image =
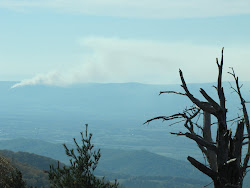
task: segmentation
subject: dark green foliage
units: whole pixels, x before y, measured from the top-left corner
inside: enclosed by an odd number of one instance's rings
[[[49,162],[54,162],[52,163],[56,164],[56,161],[49,158],[40,156],[33,154],[22,152],[18,152],[16,153],[11,151],[5,150],[0,150],[0,155],[7,159],[13,167],[14,168],[7,168],[8,172],[12,172],[13,179],[15,179],[14,183],[18,181],[17,185],[21,185],[20,180],[22,175],[22,179],[26,182],[27,186],[41,187],[48,188],[49,186],[48,175],[43,171],[49,169]],[[14,185],[12,182],[11,187],[14,187],[15,183]],[[15,172],[15,168],[19,170]],[[42,164],[38,165],[37,164],[41,163]]]
[[[12,165],[9,160],[4,157],[0,156],[0,187],[9,188],[24,188],[26,187],[26,183],[25,182],[22,178],[22,176],[21,172]]]
[[[22,174],[23,178],[26,182],[28,186],[38,187],[38,188],[42,187],[45,188],[49,188],[50,186],[49,187],[48,173],[47,175],[44,171],[37,168],[28,164],[17,162],[15,162],[16,167],[19,169]]]
[[[78,144],[75,138],[73,139],[76,146],[77,154],[76,154],[74,149],[69,149],[64,143],[65,152],[66,150],[66,155],[70,157],[70,167],[64,166],[60,169],[59,161],[56,169],[52,164],[50,167],[49,175],[49,179],[51,183],[51,187],[70,188],[114,188],[118,187],[118,183],[116,182],[113,184],[109,182],[104,180],[104,178],[100,179],[94,176],[93,173],[97,166],[99,160],[101,156],[100,149],[96,151],[96,150],[93,151],[94,146],[91,142],[92,134],[88,134],[87,130],[89,125],[86,126],[85,136],[81,131],[81,135],[82,147]]]
[[[0,150],[0,155],[10,159],[12,163],[16,165],[17,167],[16,163],[20,163],[32,166],[36,168],[37,169],[48,171],[49,171],[50,167],[50,165],[57,165],[58,161],[51,158],[39,155],[32,153],[24,152],[18,151],[20,152],[15,152],[7,150]],[[65,165],[62,163],[60,163],[61,166]],[[33,141],[32,139],[30,142]],[[43,144],[44,142],[40,143]]]
[[[8,182],[9,187],[14,188],[26,188],[26,184],[22,177],[22,173],[18,170],[16,168],[16,171],[11,173],[11,177]]]

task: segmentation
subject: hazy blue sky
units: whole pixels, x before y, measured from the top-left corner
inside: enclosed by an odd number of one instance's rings
[[[178,68],[182,69],[188,82],[211,82],[216,81],[217,69],[215,58],[220,56],[221,47],[225,46],[225,72],[229,71],[228,67],[234,67],[241,80],[249,80],[250,60],[250,5],[249,0],[159,0],[48,0],[0,0],[0,80],[13,80],[22,81],[22,84],[31,84],[40,83],[56,85],[64,85],[82,82],[124,82],[161,83],[179,83]],[[225,80],[230,78],[226,73]]]

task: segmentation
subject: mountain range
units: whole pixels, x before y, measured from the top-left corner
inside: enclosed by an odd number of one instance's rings
[[[73,85],[68,87],[59,87],[39,85],[20,87],[9,89],[17,82],[0,82],[0,105],[0,149],[5,149],[17,152],[28,152],[52,158],[68,165],[68,160],[64,153],[62,143],[72,146],[72,138],[80,139],[80,132],[85,132],[84,124],[89,124],[89,132],[93,133],[93,142],[97,148],[101,148],[102,156],[97,171],[101,177],[104,173],[112,179],[117,178],[122,182],[128,182],[143,185],[146,181],[145,177],[151,177],[151,181],[146,183],[158,182],[160,187],[167,182],[173,182],[180,178],[185,182],[194,178],[202,180],[199,186],[209,182],[203,175],[186,162],[186,158],[189,154],[204,163],[203,155],[197,148],[196,144],[184,137],[173,136],[169,132],[185,131],[182,122],[169,126],[172,122],[155,121],[149,124],[142,124],[148,119],[161,115],[169,115],[180,112],[191,105],[187,97],[174,94],[163,94],[159,96],[159,92],[164,90],[183,92],[180,85],[152,85],[136,83],[90,84]],[[231,88],[233,83],[224,82],[224,89],[226,96],[226,105],[228,109],[228,119],[232,119],[241,113],[239,100],[237,95]],[[188,84],[190,91],[198,98],[203,100],[199,90],[201,88],[205,89],[210,96],[216,100],[216,91],[213,87],[214,83],[206,83],[204,84]],[[250,82],[243,82],[242,93],[248,102]],[[216,124],[212,128],[213,138],[215,138]],[[234,133],[234,123],[229,125]],[[201,117],[197,123],[201,123]]]

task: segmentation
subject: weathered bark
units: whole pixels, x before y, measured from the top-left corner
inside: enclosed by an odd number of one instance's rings
[[[203,137],[206,141],[212,143],[211,131],[210,127],[209,118],[209,114],[213,114],[217,119],[218,123],[217,127],[216,150],[211,150],[211,147],[206,147],[206,151],[205,154],[209,163],[211,170],[217,172],[216,178],[212,178],[214,182],[215,187],[242,187],[242,177],[240,173],[241,167],[239,162],[236,157],[236,152],[238,157],[240,152],[235,150],[235,143],[237,146],[240,142],[232,141],[231,136],[231,132],[227,128],[227,123],[226,114],[227,110],[225,106],[225,98],[224,91],[222,85],[222,79],[223,57],[223,49],[222,51],[222,57],[219,65],[217,58],[217,63],[219,71],[218,77],[217,88],[216,87],[219,100],[219,104],[213,100],[202,88],[200,91],[201,93],[208,102],[202,102],[195,98],[189,91],[186,85],[182,72],[180,70],[180,76],[182,81],[182,85],[189,99],[200,108],[203,110],[204,114]],[[241,126],[239,126],[238,137],[241,136]],[[245,158],[248,160],[249,155]],[[206,174],[205,170],[202,172]],[[244,111],[244,105],[243,107],[243,113]],[[196,168],[201,166],[195,166]],[[201,170],[200,168],[197,169]]]
[[[175,114],[171,116],[161,116],[153,118],[145,122],[146,123],[158,119],[169,121],[181,118],[184,119],[184,128],[185,126],[189,132],[170,133],[177,135],[183,135],[197,143],[199,148],[205,155],[209,164],[209,167],[199,162],[195,159],[189,156],[187,159],[192,165],[212,179],[214,183],[214,188],[232,188],[234,187],[241,188],[244,176],[246,175],[250,153],[250,126],[249,119],[245,103],[246,103],[242,96],[238,80],[232,68],[232,74],[235,80],[236,89],[233,88],[238,95],[240,99],[242,107],[243,117],[237,124],[235,135],[233,137],[231,130],[228,130],[227,125],[227,116],[226,101],[222,84],[223,54],[223,48],[221,62],[216,61],[218,68],[218,77],[216,90],[219,100],[219,104],[207,94],[201,87],[200,92],[207,101],[201,101],[190,93],[181,70],[179,70],[180,78],[182,83],[181,87],[184,89],[185,93],[173,91],[168,91],[160,92],[160,94],[167,93],[171,93],[186,96],[190,99],[189,100],[196,106],[189,109],[185,109],[182,113]],[[216,141],[212,141],[211,126],[211,114],[217,119],[217,128]],[[198,119],[195,123],[193,119],[199,115],[201,109],[203,112],[203,126],[197,125]],[[242,157],[242,146],[246,144],[248,145],[248,150],[242,165],[241,159]],[[194,125],[203,132],[202,137],[194,131]],[[247,130],[247,136],[244,137],[244,125]],[[243,143],[244,139],[248,140]],[[177,123],[183,122],[181,120]]]
[[[212,143],[213,142],[212,138],[211,129],[211,115],[208,113],[204,111],[203,114],[203,136],[205,140]],[[208,148],[206,155],[210,168],[214,171],[217,171],[217,164],[216,159],[217,161],[216,155],[217,154],[213,151],[209,149]]]
[[[237,93],[240,99],[242,107],[242,109],[244,117],[244,122],[247,130],[248,136],[248,150],[246,155],[244,161],[243,165],[242,170],[243,175],[245,175],[246,169],[248,165],[250,153],[250,138],[249,140],[250,134],[250,127],[249,118],[245,103],[246,103],[246,102],[242,96],[238,80],[238,78],[235,74],[233,68],[232,69],[232,73],[229,73],[234,77],[236,85],[236,89],[234,89]]]
[[[189,162],[199,170],[211,178],[211,179],[216,180],[216,179],[218,175],[217,176],[217,172],[214,171],[207,167],[203,164],[199,162],[193,158],[189,156],[187,158]]]

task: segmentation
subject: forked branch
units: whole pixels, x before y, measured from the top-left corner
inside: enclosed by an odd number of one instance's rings
[[[217,175],[217,173],[212,170],[211,169],[207,167],[203,164],[199,162],[195,159],[189,156],[188,155],[187,159],[191,164],[203,173],[210,177],[212,180],[216,181]]]
[[[211,104],[207,102],[203,102],[194,97],[189,91],[186,84],[183,74],[181,70],[179,70],[180,77],[182,82],[182,85],[181,85],[185,91],[186,96],[195,104],[204,111],[206,111],[210,113],[211,114],[216,115],[216,110]]]
[[[187,133],[189,132],[184,133],[178,132],[180,133],[170,133],[176,135],[180,136],[183,135],[184,135],[189,138],[193,140],[199,145],[206,147],[206,148],[215,152],[217,152],[217,150],[216,146],[212,143],[205,140],[205,139],[198,135],[194,133]]]
[[[244,119],[244,123],[245,123],[248,135],[249,138],[250,135],[250,129],[249,122],[249,118],[245,103],[246,103],[246,102],[242,96],[240,88],[242,87],[239,85],[239,81],[238,78],[235,73],[233,68],[231,68],[232,70],[232,72],[227,72],[232,75],[235,81],[236,87],[236,89],[235,89],[240,99],[242,107]],[[250,142],[246,143],[248,144],[248,150],[246,155],[244,159],[243,168],[242,166],[242,171],[245,172],[249,161],[250,153]]]

